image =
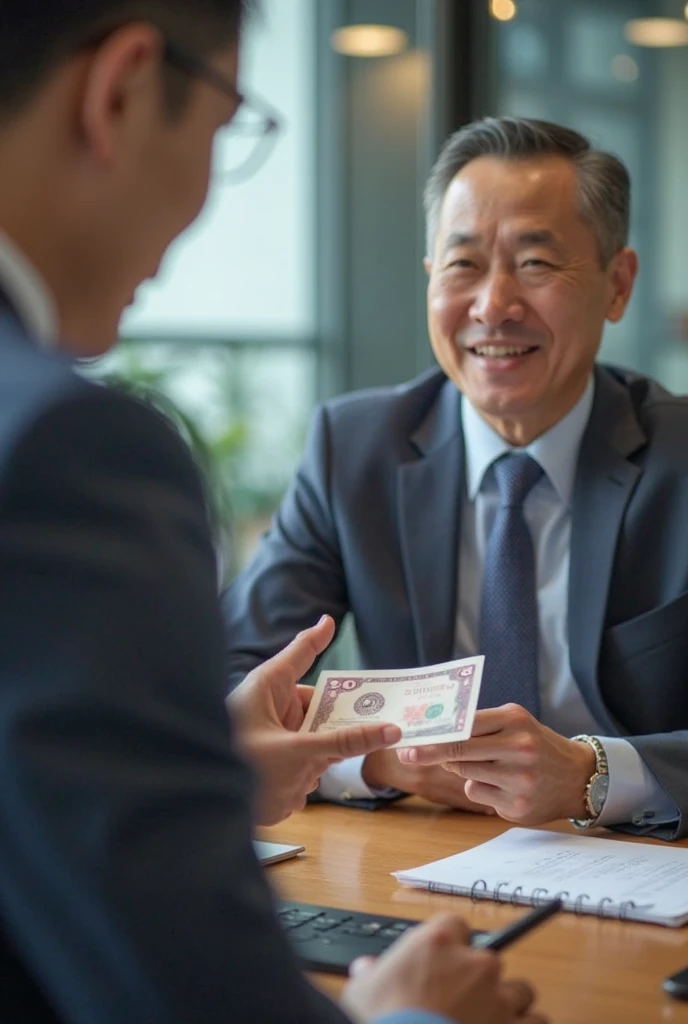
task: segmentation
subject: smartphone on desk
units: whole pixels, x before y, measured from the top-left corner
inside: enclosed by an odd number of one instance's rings
[[[688,1000],[688,967],[687,967],[674,974],[664,979],[662,986],[667,993],[674,998],[679,999]]]
[[[284,844],[258,840],[253,840],[253,844],[254,850],[259,861],[263,866],[274,864],[297,856],[305,851],[305,847],[300,845]]]

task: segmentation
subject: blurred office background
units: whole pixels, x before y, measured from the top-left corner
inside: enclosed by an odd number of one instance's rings
[[[642,270],[634,300],[624,321],[607,333],[602,357],[652,373],[675,392],[688,390],[688,5],[682,0],[261,0],[262,14],[249,25],[241,86],[279,110],[283,127],[266,162],[245,182],[233,185],[217,174],[204,215],[171,250],[156,281],[143,286],[122,325],[122,346],[97,369],[157,394],[174,413],[210,476],[225,577],[248,557],[278,502],[299,456],[313,405],[324,398],[353,388],[399,382],[432,364],[425,326],[424,228],[420,201],[424,180],[446,134],[474,117],[502,112],[565,122],[625,159],[634,182],[633,244],[640,250]],[[398,29],[386,39],[391,55],[361,57],[336,51],[371,43],[337,29],[372,23]],[[219,141],[218,164],[236,159],[230,139]]]

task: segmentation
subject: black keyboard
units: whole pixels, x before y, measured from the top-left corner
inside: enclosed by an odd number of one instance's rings
[[[346,975],[352,961],[362,955],[378,956],[410,928],[418,924],[416,920],[343,910],[324,906],[281,900],[278,904],[278,916],[301,965],[306,970],[317,971]]]

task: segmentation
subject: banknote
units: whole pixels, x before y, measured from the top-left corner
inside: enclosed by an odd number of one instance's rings
[[[477,706],[484,660],[483,655],[416,669],[383,671],[325,671],[320,674],[309,708],[302,726],[302,731],[332,731],[342,727],[369,722],[388,722],[398,725],[402,731],[402,739],[394,746],[404,747],[463,740],[470,736]]]

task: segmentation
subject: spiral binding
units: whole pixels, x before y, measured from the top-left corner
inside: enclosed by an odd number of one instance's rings
[[[499,882],[491,891],[484,879],[477,879],[470,888],[468,895],[475,902],[488,899],[503,903],[537,906],[550,900],[559,899],[571,906],[571,895],[569,891],[563,890],[551,894],[547,888],[535,887],[529,894],[524,894],[522,885],[509,892],[505,891],[508,881]],[[594,904],[587,893],[580,893],[573,901],[572,908],[575,914],[593,915],[602,918],[616,918],[623,920],[629,918],[631,912],[638,907],[634,900],[626,900],[617,905],[610,897],[604,897]],[[457,891],[453,887],[433,884],[430,888],[436,891]]]

